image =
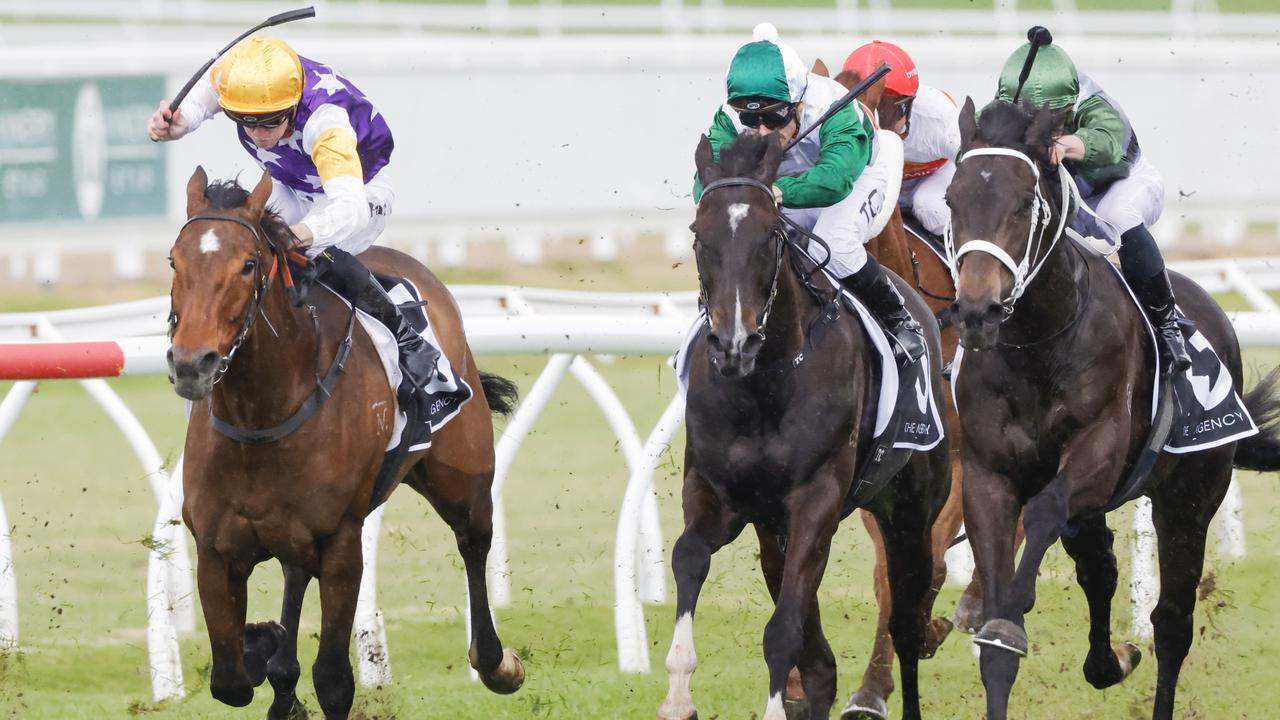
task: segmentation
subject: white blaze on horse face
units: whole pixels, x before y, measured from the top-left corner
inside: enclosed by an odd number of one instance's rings
[[[979,172],[984,181],[984,182],[989,181],[992,174],[990,171],[985,171],[986,170]]]
[[[220,241],[215,231],[210,227],[201,237],[199,246],[202,253],[207,254],[220,250]]]
[[[781,693],[776,693],[769,697],[765,711],[762,720],[786,720],[786,714]]]
[[[736,231],[742,220],[747,214],[750,206],[745,203],[736,203],[728,206],[728,216],[731,232],[731,237],[736,235]]]
[[[740,297],[740,288],[735,288],[735,295],[734,322],[734,334],[731,341],[731,349],[735,352],[741,352],[744,343],[748,336],[747,330],[742,320],[742,309]]]
[[[669,691],[658,713],[658,718],[688,718],[694,715],[695,709],[690,689],[690,679],[697,666],[697,660],[693,638],[693,623],[691,613],[685,613],[678,618],[674,630],[672,644],[666,659],[666,668],[669,674]]]

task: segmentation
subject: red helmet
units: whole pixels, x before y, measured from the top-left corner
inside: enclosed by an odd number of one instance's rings
[[[843,70],[851,71],[863,78],[869,76],[883,61],[889,65],[890,71],[885,80],[887,92],[902,96],[915,97],[919,86],[918,73],[915,65],[907,53],[894,44],[877,40],[859,47],[850,54],[844,63]]]

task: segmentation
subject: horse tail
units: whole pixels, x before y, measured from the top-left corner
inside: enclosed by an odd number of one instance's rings
[[[1280,471],[1280,397],[1276,394],[1280,386],[1280,367],[1271,371],[1253,388],[1244,395],[1245,405],[1259,429],[1258,434],[1240,441],[1237,445],[1234,460],[1235,467],[1250,470],[1269,472]]]
[[[495,374],[480,371],[481,383],[485,397],[492,413],[508,418],[514,410],[518,400],[518,387],[514,382]]]

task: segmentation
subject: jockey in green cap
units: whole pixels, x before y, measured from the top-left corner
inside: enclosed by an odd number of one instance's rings
[[[1067,115],[1063,134],[1058,137],[1050,155],[1053,163],[1063,162],[1079,189],[1083,202],[1097,214],[1079,213],[1071,226],[1081,234],[1120,242],[1119,259],[1124,276],[1144,306],[1161,339],[1162,353],[1173,371],[1182,371],[1191,366],[1183,335],[1178,326],[1173,293],[1161,253],[1148,228],[1160,218],[1164,196],[1163,178],[1141,151],[1132,125],[1118,104],[1085,74],[1078,72],[1068,54],[1055,44],[1040,46],[1025,83],[1018,91],[1018,78],[1031,47],[1029,42],[1016,50],[1006,62],[999,79],[997,99],[1012,102],[1014,98],[1038,108],[1046,105]]]
[[[924,353],[921,329],[905,309],[902,298],[877,261],[866,253],[863,244],[879,233],[894,208],[887,195],[902,173],[901,140],[892,133],[877,133],[871,118],[856,101],[839,110],[788,152],[779,167],[779,176],[771,189],[783,215],[830,245],[830,258],[814,243],[808,246],[816,261],[829,260],[827,267],[885,325],[905,356],[914,361]],[[812,126],[847,91],[839,82],[811,73],[793,49],[778,41],[777,29],[765,22],[755,28],[754,40],[738,48],[726,74],[726,103],[716,111],[708,135],[714,156],[718,161],[720,148],[742,133],[779,134],[787,140]],[[701,186],[695,177],[694,200],[701,198]]]

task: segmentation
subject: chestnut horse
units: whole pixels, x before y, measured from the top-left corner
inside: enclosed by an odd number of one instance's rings
[[[932,563],[929,550],[931,527],[949,489],[947,438],[928,451],[915,451],[884,485],[858,482],[858,471],[875,465],[867,456],[876,414],[871,349],[859,320],[835,308],[835,294],[827,279],[783,230],[770,187],[784,153],[780,136],[743,135],[721,148],[719,162],[713,161],[709,140],[704,136],[694,157],[704,190],[694,224],[695,254],[707,317],[684,360],[689,367],[683,505],[685,528],[673,548],[672,565],[677,587],[676,626],[667,660],[669,691],[657,714],[661,720],[689,720],[697,715],[689,685],[697,660],[693,642],[693,614],[713,553],[737,537],[748,523],[755,525],[764,577],[776,608],[764,631],[763,648],[770,681],[763,720],[781,720],[788,712],[783,698],[795,667],[812,718],[827,718],[836,694],[836,662],[822,631],[817,594],[838,523],[857,506],[873,512],[884,534],[893,607],[888,625],[899,657],[904,718],[920,718],[917,662],[931,608]],[[940,355],[936,324],[923,323],[936,402],[940,402]],[[917,295],[897,281],[911,314],[927,322],[930,312]]]
[[[370,339],[362,330],[351,331],[352,311],[329,290],[316,286],[305,310],[294,306],[276,277],[290,279],[285,258],[296,240],[283,221],[265,208],[273,186],[266,172],[251,194],[231,181],[209,185],[203,168],[197,168],[187,186],[187,219],[172,249],[170,377],[178,394],[192,402],[185,446],[183,518],[196,539],[198,588],[212,650],[211,694],[228,705],[247,706],[263,679],[269,679],[275,694],[268,718],[287,718],[294,708],[299,669],[296,652],[299,615],[306,586],[312,576],[319,580],[322,621],[313,677],[319,702],[328,720],[347,718],[355,694],[349,647],[362,569],[361,530],[374,502],[374,487],[392,431],[396,398]],[[492,691],[509,694],[520,687],[525,673],[519,658],[502,647],[490,617],[484,568],[491,541],[491,483],[494,470],[492,411],[510,413],[515,387],[507,380],[479,372],[467,344],[458,308],[445,287],[423,265],[395,250],[374,247],[361,256],[370,269],[408,277],[421,291],[432,327],[456,373],[478,392],[434,438],[431,448],[406,455],[394,483],[402,481],[424,496],[453,530],[466,568],[472,625],[469,661]],[[274,556],[286,570],[282,621],[246,625],[246,582],[255,565]],[[264,429],[273,438],[253,444],[238,442],[215,428],[216,421],[244,429]],[[320,380],[322,375],[338,378],[336,386]],[[272,432],[287,423],[296,429]],[[294,410],[310,407],[310,417]]]
[[[1140,490],[1150,498],[1158,544],[1160,596],[1151,616],[1158,667],[1153,719],[1172,720],[1179,672],[1195,635],[1194,616],[1209,524],[1227,491],[1233,467],[1280,471],[1280,402],[1273,396],[1280,373],[1274,371],[1243,398],[1261,433],[1187,454],[1158,453],[1152,466],[1142,462],[1152,423],[1151,396],[1158,379],[1143,315],[1119,281],[1112,264],[1063,235],[1063,183],[1050,152],[1067,119],[1062,113],[997,101],[984,108],[978,121],[970,98],[960,112],[961,150],[958,169],[948,190],[958,278],[956,313],[964,353],[952,381],[965,430],[962,439],[966,525],[984,587],[985,622],[976,636],[989,720],[1004,720],[1019,665],[1029,646],[1024,620],[1034,604],[1036,580],[1046,551],[1060,539],[1075,568],[1089,608],[1088,652],[1083,665],[1084,678],[1099,690],[1121,682],[1142,657],[1134,644],[1111,645],[1110,611],[1119,576],[1105,515],[1132,494],[1125,482],[1138,466],[1150,472]],[[1232,324],[1211,296],[1189,279],[1170,272],[1179,305],[1230,371],[1234,392],[1242,392],[1241,352]],[[1015,567],[1014,535],[1020,511],[1025,524],[1025,549]]]

